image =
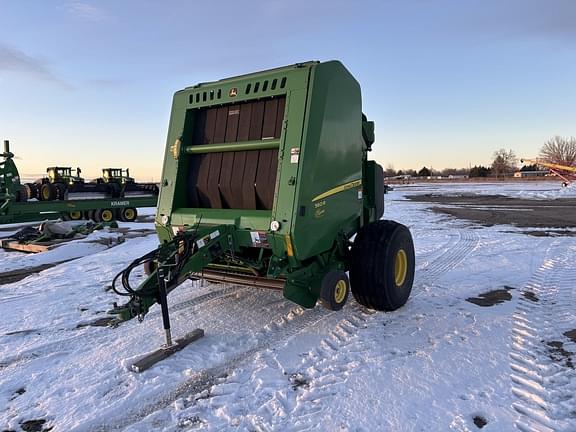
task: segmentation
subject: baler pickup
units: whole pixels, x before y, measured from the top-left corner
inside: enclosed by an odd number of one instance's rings
[[[374,125],[362,112],[360,86],[340,62],[309,62],[189,87],[175,94],[165,152],[160,194],[155,222],[160,244],[157,249],[135,261],[115,278],[113,286],[119,294],[130,296],[130,301],[112,311],[121,320],[144,316],[156,301],[162,307],[168,347],[171,339],[166,295],[189,278],[283,290],[284,297],[306,308],[313,308],[319,300],[328,309],[339,310],[344,306],[351,291],[358,302],[367,307],[379,310],[394,310],[405,304],[410,294],[414,273],[414,248],[409,230],[399,223],[381,220],[384,210],[384,182],[382,167],[366,157],[374,142]],[[132,269],[144,263],[148,277],[136,288],[130,287],[129,276]],[[152,356],[146,367],[169,354],[169,350]],[[125,291],[115,287],[120,279]]]

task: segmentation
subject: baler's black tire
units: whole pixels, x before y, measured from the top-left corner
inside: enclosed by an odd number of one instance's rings
[[[414,279],[415,261],[414,249],[412,237],[407,227],[393,221],[379,220],[364,227],[359,231],[352,246],[351,252],[350,273],[352,292],[356,300],[361,304],[371,309],[387,311],[396,310],[405,304],[409,297]]]
[[[40,195],[40,200],[45,201],[51,201],[55,199],[56,197],[56,189],[53,184],[49,183],[45,183],[41,185],[39,197]]]
[[[320,296],[319,299],[322,305],[327,309],[335,311],[342,309],[348,298],[350,290],[350,283],[348,277],[344,271],[334,270],[328,272],[323,278],[321,284]]]

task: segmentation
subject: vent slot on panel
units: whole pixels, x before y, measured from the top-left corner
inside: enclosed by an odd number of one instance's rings
[[[278,149],[273,149],[233,152],[217,152],[191,155],[188,179],[188,206],[192,208],[220,208],[266,210],[272,209],[278,164]],[[281,96],[265,100],[248,102],[218,107],[211,107],[194,110],[194,125],[192,137],[192,145],[229,143],[280,138],[285,109],[286,96]]]
[[[207,101],[207,92],[196,92],[198,93],[193,93],[189,95],[189,104],[199,103],[202,99],[203,102]],[[209,90],[208,93],[208,98],[210,101],[221,99],[222,94],[222,90],[221,89],[217,89],[215,90]]]

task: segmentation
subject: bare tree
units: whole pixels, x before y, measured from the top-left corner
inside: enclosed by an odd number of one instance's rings
[[[390,177],[392,177],[396,175],[396,172],[393,165],[394,164],[388,163],[385,170],[385,176]]]
[[[540,152],[540,157],[547,162],[552,163],[570,166],[576,165],[576,138],[574,137],[566,138],[558,136],[554,136],[554,137],[545,142]]]
[[[512,150],[499,149],[493,153],[492,174],[497,177],[503,177],[508,174],[516,170],[517,164],[517,158],[515,154]]]

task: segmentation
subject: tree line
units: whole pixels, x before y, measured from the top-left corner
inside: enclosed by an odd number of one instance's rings
[[[417,171],[413,169],[401,170],[394,170],[393,165],[388,165],[385,170],[385,176],[390,177],[399,176],[426,177],[435,177],[439,176],[443,177],[456,176],[481,177],[499,177],[510,176],[516,171],[536,171],[540,169],[537,164],[525,164],[519,168],[518,158],[513,150],[500,149],[493,152],[492,163],[487,166],[482,165],[478,165],[468,168],[447,168],[440,170],[425,166]],[[554,136],[545,142],[540,150],[539,159],[546,162],[567,166],[576,166],[576,137],[571,137],[567,138],[559,136]]]

